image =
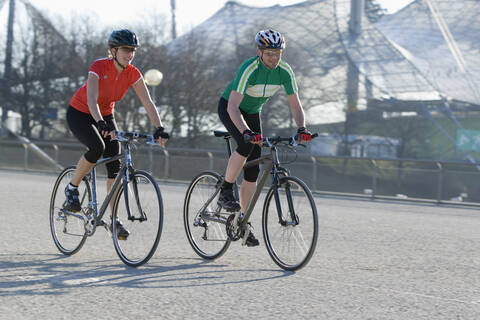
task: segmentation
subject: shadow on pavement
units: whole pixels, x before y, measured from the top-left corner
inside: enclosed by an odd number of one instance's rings
[[[289,276],[296,273],[277,269],[245,269],[231,268],[227,265],[195,258],[164,258],[152,260],[147,264],[138,268],[131,268],[114,259],[87,262],[75,260],[71,257],[55,254],[0,254],[0,296],[37,295],[60,295],[65,294],[73,287],[116,287],[139,288],[174,288],[212,286],[222,286],[228,284],[236,284],[269,280]]]

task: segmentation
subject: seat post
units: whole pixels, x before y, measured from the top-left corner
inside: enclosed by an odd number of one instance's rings
[[[232,153],[232,149],[230,140],[230,136],[225,136],[224,139],[226,140],[227,148],[228,156],[230,157]]]

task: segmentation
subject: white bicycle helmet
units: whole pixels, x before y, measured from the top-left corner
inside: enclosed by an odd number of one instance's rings
[[[262,30],[257,33],[255,39],[256,44],[262,49],[284,49],[285,47],[285,41],[283,36],[278,32],[271,29],[267,29],[269,30]]]

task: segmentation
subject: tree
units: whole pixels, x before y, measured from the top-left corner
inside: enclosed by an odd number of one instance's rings
[[[368,20],[372,23],[374,23],[380,20],[382,16],[386,15],[386,9],[382,8],[380,4],[379,4],[377,0],[366,0],[365,5],[365,14]]]
[[[56,111],[63,105],[67,104],[71,96],[67,99],[65,95],[69,94],[70,84],[68,79],[75,79],[75,67],[84,65],[78,55],[73,55],[66,49],[72,47],[68,41],[53,26],[48,20],[29,3],[25,3],[26,10],[31,19],[31,23],[17,26],[21,29],[14,42],[14,59],[12,63],[11,92],[10,102],[13,110],[18,112],[22,115],[21,134],[31,138],[34,135],[44,139],[47,130],[51,127],[55,120]]]
[[[215,61],[216,55],[203,54],[208,51],[204,44],[199,42],[193,31],[183,38],[182,47],[170,48],[166,52],[164,81],[161,86],[163,96],[162,103],[168,106],[168,119],[170,117],[172,132],[176,133],[185,132],[187,139],[186,145],[196,146],[202,135],[208,134],[219,122],[216,110],[219,97],[226,84],[219,79]]]

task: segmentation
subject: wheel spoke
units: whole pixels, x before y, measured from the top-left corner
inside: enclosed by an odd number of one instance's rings
[[[139,170],[134,172],[134,178],[137,183],[129,182],[125,192],[123,184],[114,202],[114,219],[120,221],[123,227],[129,233],[127,237],[123,237],[118,224],[113,224],[112,231],[112,235],[115,248],[121,260],[127,265],[136,267],[146,263],[153,255],[158,245],[161,235],[163,223],[163,205],[159,188],[154,178],[146,172]],[[125,196],[128,196],[129,211],[133,219],[129,219],[128,212],[125,201]]]
[[[65,198],[64,189],[70,181],[75,171],[75,167],[70,167],[61,172],[57,179],[52,192],[50,204],[50,226],[52,236],[55,244],[62,254],[70,255],[76,253],[83,245],[86,239],[85,226],[85,222],[81,217],[82,213],[69,214],[62,211]],[[82,197],[82,207],[85,207],[91,199],[91,192],[90,187],[86,179],[83,179],[79,186],[79,190]]]
[[[226,218],[227,213],[221,212],[216,203],[218,198],[217,190],[217,186],[222,177],[213,172],[203,172],[193,179],[187,191],[184,206],[184,224],[188,239],[192,247],[197,254],[206,259],[214,259],[221,256],[228,248],[230,241],[226,233]]]
[[[272,187],[267,194],[263,214],[263,230],[268,252],[274,261],[282,268],[288,270],[297,270],[306,265],[311,258],[315,249],[318,234],[317,217],[316,207],[310,191],[303,182],[294,177],[283,177],[281,185],[278,189],[279,203],[283,215],[282,218],[287,224],[283,225],[278,222],[277,204],[275,200],[275,189]],[[295,212],[297,219],[292,219],[291,212]],[[294,221],[299,221],[298,225]]]

